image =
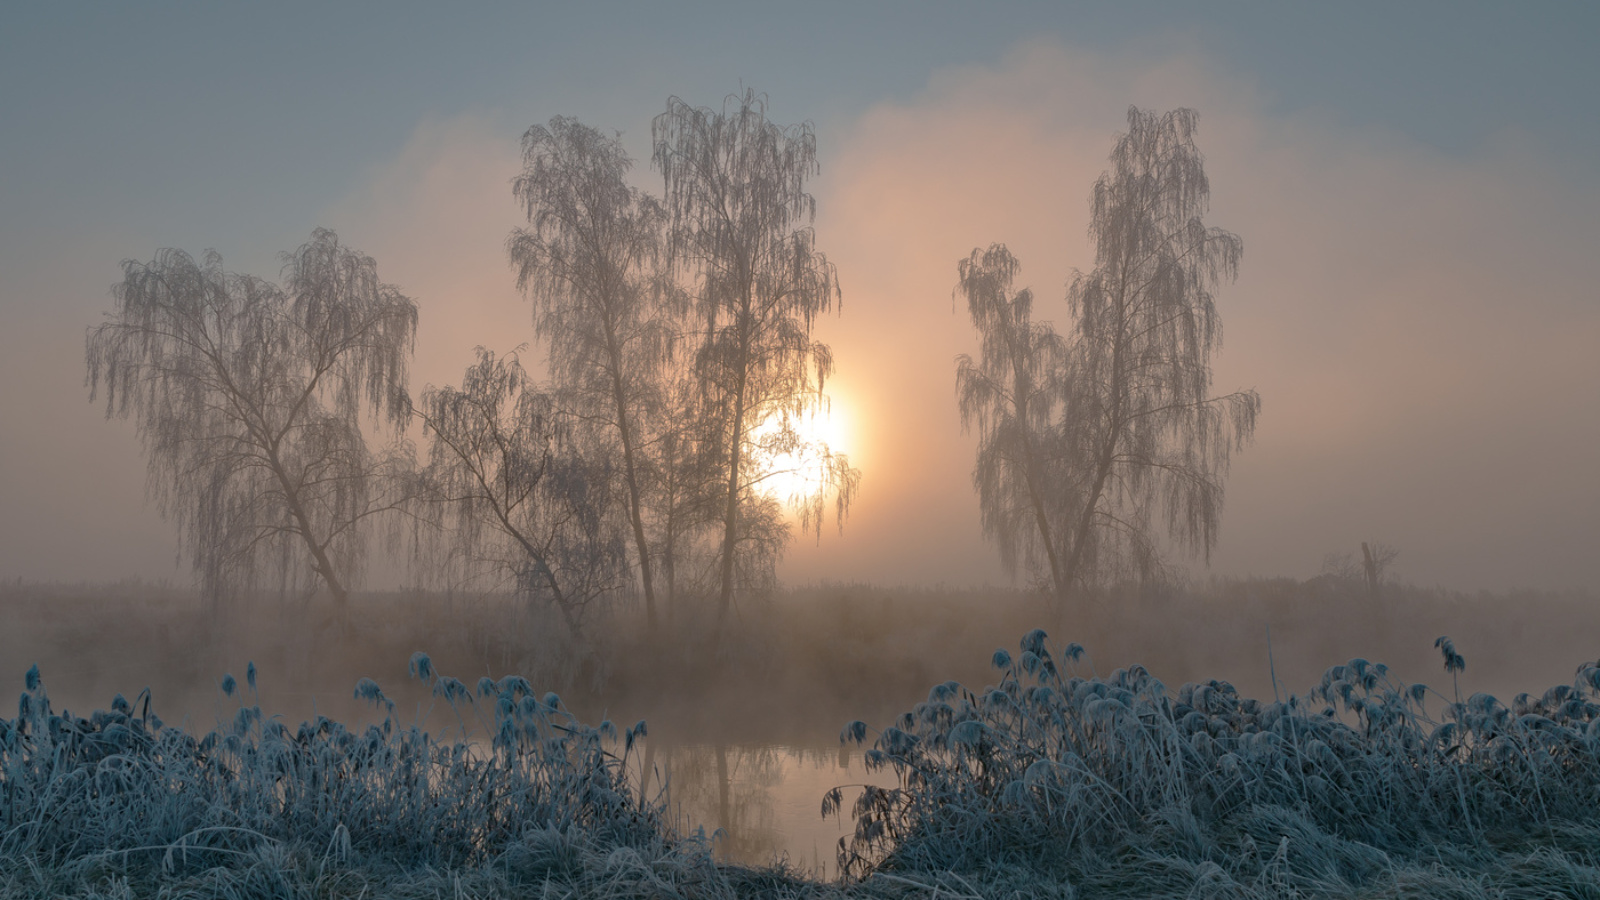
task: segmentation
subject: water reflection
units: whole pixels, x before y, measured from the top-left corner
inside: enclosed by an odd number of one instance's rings
[[[820,816],[822,796],[836,786],[863,783],[860,759],[838,749],[802,748],[773,745],[700,744],[670,745],[652,742],[643,757],[647,791],[651,794],[664,788],[682,829],[701,827],[716,837],[715,848],[719,857],[735,863],[760,866],[782,861],[804,873],[830,878],[837,873],[836,856],[839,839],[854,830],[847,814],[857,792],[845,789],[845,816]]]

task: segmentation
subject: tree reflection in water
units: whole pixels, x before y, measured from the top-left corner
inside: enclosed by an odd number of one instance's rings
[[[822,795],[838,785],[859,785],[864,777],[846,748],[811,749],[771,745],[710,744],[677,745],[651,737],[639,759],[642,770],[639,782],[649,796],[664,790],[680,829],[690,832],[700,827],[715,838],[715,851],[721,859],[756,866],[770,865],[780,860],[799,872],[826,878],[835,876],[838,839],[853,829],[848,816],[821,817]],[[846,786],[846,813],[855,796],[855,789]]]
[[[654,769],[646,788],[652,791],[664,788],[682,828],[689,829],[702,826],[716,837],[715,846],[719,858],[757,865],[771,863],[783,850],[782,835],[774,813],[773,791],[783,780],[784,754],[772,746],[716,745],[648,746],[646,764]]]

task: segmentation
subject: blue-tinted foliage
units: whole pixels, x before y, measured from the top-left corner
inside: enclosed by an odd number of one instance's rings
[[[1242,698],[1230,683],[1212,680],[1171,691],[1141,666],[1119,669],[1104,679],[1066,671],[1083,653],[1076,643],[1055,655],[1043,630],[1024,636],[1018,658],[995,652],[1001,682],[978,695],[947,682],[878,736],[865,763],[894,773],[898,787],[866,789],[855,805],[856,833],[840,847],[840,865],[855,875],[1020,869],[1088,885],[1122,896],[1228,896],[1353,895],[1396,890],[1402,871],[1510,872],[1500,853],[1548,853],[1557,844],[1585,845],[1600,836],[1600,667],[1580,666],[1574,684],[1556,686],[1536,700],[1522,694],[1511,709],[1484,693],[1428,711],[1426,687],[1398,683],[1383,665],[1358,658],[1329,669],[1314,690],[1283,703]],[[1570,879],[1600,878],[1591,857],[1559,857]],[[1448,638],[1438,644],[1451,675],[1464,665]],[[852,722],[840,739],[862,741],[866,726]],[[1133,886],[1165,870],[1175,882]],[[841,799],[830,795],[824,809],[838,810]],[[1576,888],[1541,882],[1556,893]]]

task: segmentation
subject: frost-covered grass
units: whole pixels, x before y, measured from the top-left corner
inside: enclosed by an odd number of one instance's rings
[[[681,836],[667,819],[665,796],[642,797],[629,777],[643,728],[588,727],[519,676],[468,683],[438,675],[420,653],[410,666],[464,732],[475,723],[491,738],[448,741],[399,720],[380,687],[364,679],[354,691],[382,720],[359,731],[321,717],[291,730],[259,709],[252,666],[243,686],[225,676],[221,688],[240,702],[230,722],[201,736],[161,723],[146,694],[83,718],[54,711],[36,669],[28,672],[16,719],[0,719],[0,895],[24,897],[1010,897],[1600,897],[1600,666],[1581,666],[1574,683],[1504,705],[1482,693],[1462,700],[1395,680],[1383,666],[1358,659],[1333,667],[1310,693],[1268,702],[1243,698],[1226,682],[1189,683],[1173,693],[1140,666],[1087,676],[1078,645],[1055,650],[1038,629],[1024,637],[1020,654],[994,653],[999,683],[977,694],[949,681],[869,742],[868,763],[898,777],[898,788],[866,790],[855,805],[856,837],[844,854],[852,879],[827,885],[777,867],[754,869],[718,863],[703,835]],[[855,721],[842,737],[864,744],[872,729]],[[1447,641],[1440,648],[1452,670],[1461,659]],[[841,788],[824,799],[835,810],[845,797]]]
[[[935,686],[925,701],[871,738],[867,764],[897,775],[898,788],[866,788],[855,805],[856,833],[840,861],[855,873],[1026,872],[1045,883],[1074,885],[1085,896],[1152,897],[1223,896],[1600,896],[1600,666],[1583,664],[1574,681],[1505,705],[1484,693],[1461,699],[1395,680],[1384,666],[1359,658],[1331,668],[1308,694],[1268,702],[1245,698],[1226,682],[1188,683],[1174,693],[1139,665],[1101,677],[1081,671],[1082,648],[1073,643],[1053,651],[1042,630],[1024,637],[1020,655],[994,653],[1000,683],[976,694],[951,681]],[[870,729],[857,720],[840,739],[867,743]],[[1439,645],[1452,676],[1462,661],[1448,640]],[[837,789],[824,803],[836,809],[845,796]]]
[[[127,680],[127,660],[175,660],[171,672],[154,670],[155,697],[81,717],[58,712],[30,676],[16,720],[0,717],[0,897],[1600,897],[1600,672],[1582,666],[1572,683],[1504,705],[1473,688],[1527,681],[1554,656],[1593,642],[1593,598],[1482,596],[1398,589],[1378,601],[1326,584],[1267,581],[1107,599],[1074,615],[1101,664],[1032,633],[1015,656],[985,650],[1052,618],[1019,596],[815,587],[748,608],[715,659],[696,652],[693,618],[683,615],[653,642],[624,623],[591,653],[580,683],[531,679],[561,690],[558,705],[521,678],[442,679],[419,658],[408,681],[405,654],[429,638],[449,670],[501,672],[545,651],[499,599],[357,597],[361,643],[272,605],[224,626],[168,597],[11,597],[0,591],[0,661],[20,672],[37,653],[59,696],[104,696]],[[867,791],[850,849],[851,875],[841,884],[818,883],[781,868],[749,869],[714,860],[709,840],[684,831],[668,814],[667,797],[640,794],[638,730],[589,727],[571,710],[620,709],[704,741],[831,741],[838,721],[857,715],[883,729],[851,727],[894,790]],[[263,651],[271,661],[262,688],[272,710],[308,699],[295,690],[316,687],[320,709],[334,716],[327,684],[344,685],[338,716],[294,726],[263,713],[252,678],[231,685],[232,694],[173,697],[209,674]],[[1460,677],[1441,670],[1433,636],[1455,633],[1474,667]],[[1319,683],[1308,660],[1395,652],[1393,670],[1361,660],[1331,669]],[[1107,660],[1152,659],[1150,669],[1190,679],[1227,675],[1167,690],[1143,666],[1108,672]],[[1292,698],[1272,696],[1265,626],[1270,624],[1279,685],[1317,688]],[[158,723],[217,707],[221,722],[210,731]],[[384,672],[386,693],[357,675]],[[849,814],[849,787],[829,800]],[[895,719],[937,681],[926,703]]]
[[[28,672],[16,719],[0,719],[0,892],[8,896],[143,895],[160,888],[180,895],[289,896],[432,895],[462,880],[499,891],[570,891],[616,895],[657,895],[674,884],[718,879],[704,840],[677,838],[667,826],[662,802],[640,797],[628,782],[628,756],[644,726],[618,733],[608,722],[593,728],[576,721],[554,693],[538,696],[523,678],[482,679],[475,687],[434,672],[428,656],[416,654],[411,671],[462,719],[480,719],[493,737],[482,743],[440,741],[419,727],[399,724],[392,704],[373,681],[362,680],[354,693],[377,706],[383,721],[358,731],[322,717],[290,729],[249,701],[240,705],[231,722],[201,736],[162,723],[146,694],[84,717],[54,711],[36,667]],[[254,694],[256,673],[251,665],[244,687],[225,676],[221,688],[230,695]]]

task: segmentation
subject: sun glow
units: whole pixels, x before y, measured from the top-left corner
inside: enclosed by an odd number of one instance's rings
[[[851,433],[847,413],[836,400],[807,406],[798,413],[770,415],[752,434],[766,473],[757,485],[757,490],[788,506],[794,506],[827,485],[827,463],[830,455],[836,457],[849,452]]]

